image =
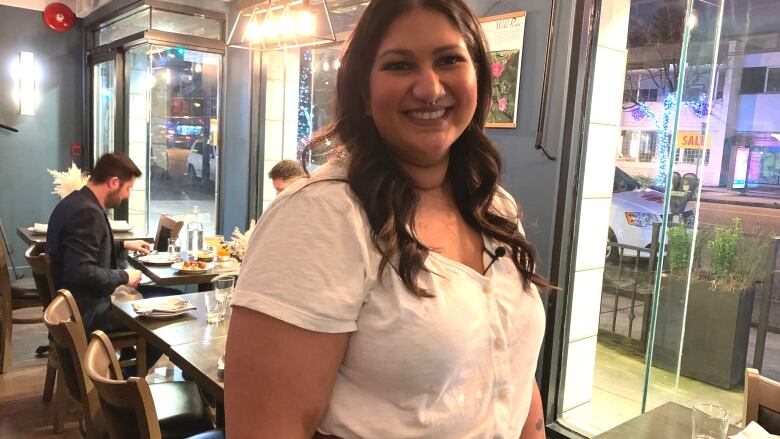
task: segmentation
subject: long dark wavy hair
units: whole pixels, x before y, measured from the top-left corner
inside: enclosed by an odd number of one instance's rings
[[[335,106],[336,121],[316,134],[309,144],[314,152],[335,141],[339,146],[331,153],[346,160],[347,182],[361,203],[371,226],[373,243],[382,256],[378,274],[380,278],[387,265],[393,266],[407,289],[419,297],[433,297],[432,292],[418,286],[416,281],[430,250],[410,232],[419,203],[419,191],[398,165],[372,120],[366,116],[369,99],[369,77],[379,46],[389,27],[400,16],[416,8],[422,8],[441,13],[462,36],[476,68],[478,83],[477,109],[470,124],[450,148],[448,177],[455,203],[465,221],[476,230],[486,234],[504,245],[518,270],[522,273],[526,289],[531,282],[539,287],[550,287],[549,283],[535,272],[536,249],[518,230],[520,207],[515,218],[492,208],[501,167],[501,158],[496,148],[483,132],[491,98],[491,72],[487,49],[479,22],[462,0],[371,0],[352,34],[343,55],[337,78]],[[391,262],[398,256],[397,266]]]

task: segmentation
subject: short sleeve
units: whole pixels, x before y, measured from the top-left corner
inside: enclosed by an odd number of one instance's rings
[[[368,258],[367,241],[362,212],[345,182],[319,181],[300,186],[290,193],[285,192],[267,209],[258,222],[243,260],[232,304],[254,310],[308,330],[330,333],[351,332],[357,329],[356,322],[366,296],[366,278]]]
[[[516,221],[519,230],[522,235],[525,236],[524,229],[522,223],[522,216],[518,205],[513,196],[503,188],[499,186],[496,191],[492,206],[497,212],[508,219]]]

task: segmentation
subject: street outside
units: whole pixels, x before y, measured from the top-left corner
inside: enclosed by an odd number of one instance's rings
[[[741,218],[744,230],[751,232],[761,232],[768,235],[780,235],[780,209],[769,207],[761,207],[730,204],[724,204],[707,202],[701,201],[699,208],[699,222],[705,224],[727,226],[731,224],[734,218]]]

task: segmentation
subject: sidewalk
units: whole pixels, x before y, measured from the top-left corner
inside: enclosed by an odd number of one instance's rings
[[[701,193],[701,201],[708,203],[715,203],[770,208],[775,208],[780,209],[780,192],[769,189],[767,190],[762,188],[748,189],[747,193],[720,187],[703,187]]]

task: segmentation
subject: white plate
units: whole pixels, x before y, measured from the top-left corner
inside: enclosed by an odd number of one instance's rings
[[[33,227],[29,227],[26,229],[36,235],[43,235],[47,234],[47,231],[45,230],[37,229]]]
[[[127,221],[110,221],[110,223],[112,231],[119,232],[127,232],[132,230],[134,226],[130,225]]]
[[[170,265],[174,262],[169,259],[168,253],[160,253],[153,255],[148,255],[142,256],[137,258],[137,260],[147,265],[152,265],[165,266]]]
[[[206,264],[206,268],[201,270],[182,270],[183,262],[178,262],[171,265],[171,267],[181,274],[201,274],[206,272],[212,269],[216,265],[212,262]]]
[[[182,311],[172,312],[165,312],[153,311],[148,313],[138,314],[138,316],[151,319],[167,319],[180,316],[192,310],[190,309],[180,310]]]

